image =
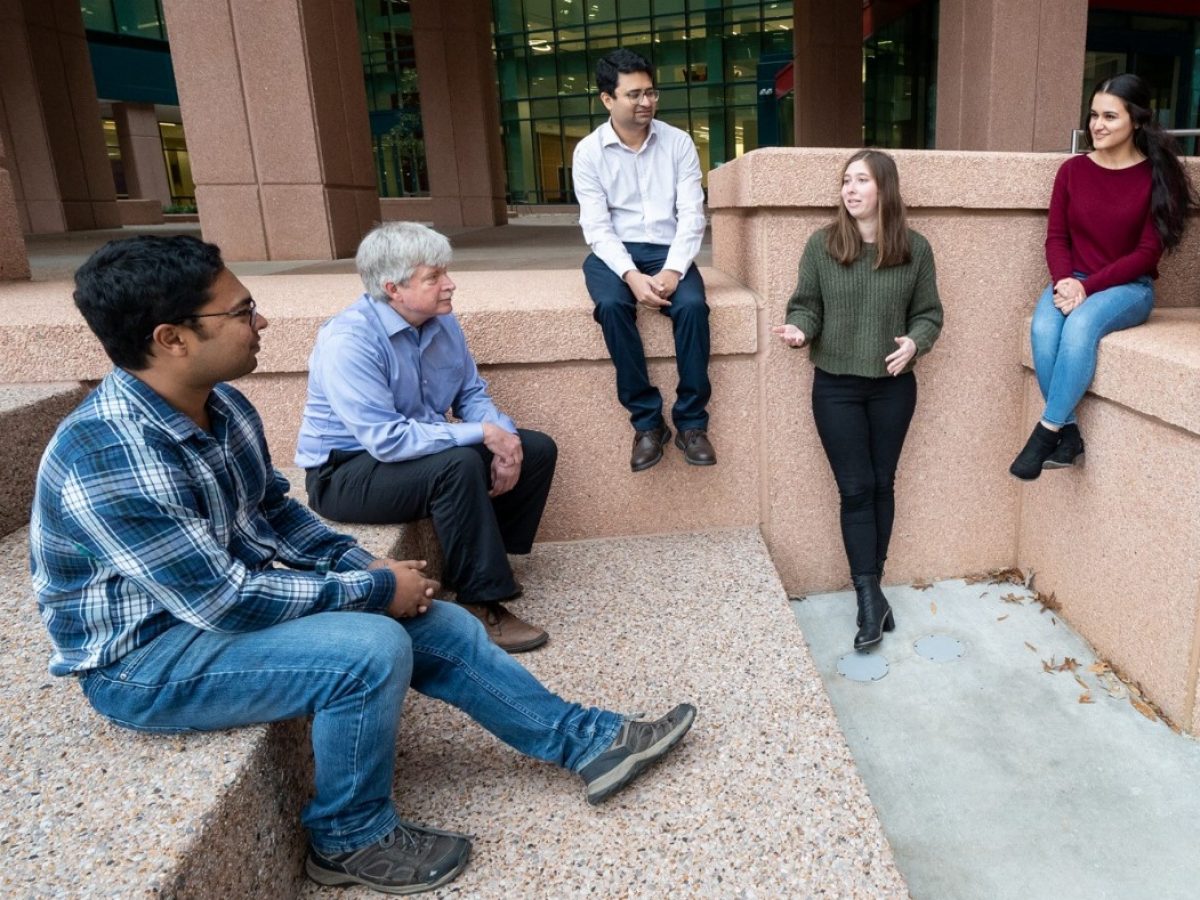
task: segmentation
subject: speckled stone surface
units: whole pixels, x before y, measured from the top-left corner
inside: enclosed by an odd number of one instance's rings
[[[49,644],[29,585],[27,534],[23,528],[0,541],[0,650],[5,676],[0,685],[0,773],[0,897],[73,897],[273,898],[292,896],[300,879],[302,840],[298,816],[312,779],[303,723],[216,733],[170,736],[138,734],[107,723],[90,708],[75,681],[48,675]]]
[[[680,700],[690,700],[700,707],[695,727],[672,756],[599,809],[587,806],[578,777],[517,755],[452,708],[411,694],[400,732],[396,802],[403,817],[477,835],[470,867],[440,896],[551,898],[598,897],[902,897],[908,895],[758,533],[744,528],[682,536],[539,544],[518,571],[527,593],[512,609],[550,630],[547,647],[520,660],[563,697],[655,717]],[[363,888],[338,892],[308,885],[301,896],[308,900],[374,897]]]
[[[87,392],[78,382],[0,385],[0,460],[4,461],[7,477],[0,479],[0,536],[28,523],[34,488],[33,474],[43,451],[58,424],[80,401]]]

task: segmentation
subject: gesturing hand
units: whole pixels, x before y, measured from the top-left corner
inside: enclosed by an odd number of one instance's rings
[[[887,356],[885,362],[888,373],[893,376],[901,374],[916,354],[917,350],[915,342],[907,336],[901,336],[894,339],[898,346],[897,350]]]
[[[790,324],[785,325],[779,325],[771,327],[771,333],[777,336],[787,345],[793,347],[802,347],[806,341],[806,335],[797,326]]]

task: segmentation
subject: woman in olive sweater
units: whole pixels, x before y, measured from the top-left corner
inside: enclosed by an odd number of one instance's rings
[[[915,358],[929,351],[941,331],[942,315],[931,248],[923,236],[908,228],[895,163],[889,155],[872,149],[853,154],[842,171],[841,201],[830,225],[809,238],[800,261],[798,282],[788,304],[786,323],[771,330],[790,347],[808,347],[815,370],[812,393],[813,417],[840,492],[842,532],[858,604],[856,650],[880,643],[882,632],[894,629],[894,615],[879,585],[894,521],[894,476],[916,401]]]

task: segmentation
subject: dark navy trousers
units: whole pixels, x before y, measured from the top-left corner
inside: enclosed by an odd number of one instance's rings
[[[587,288],[595,305],[594,318],[602,327],[607,348],[615,366],[619,401],[628,410],[633,427],[638,430],[654,429],[663,422],[663,401],[659,390],[650,382],[642,340],[636,324],[637,305],[634,296],[624,281],[594,254],[589,254],[583,266]],[[668,307],[660,311],[672,319],[678,376],[677,398],[672,411],[672,419],[677,429],[708,428],[707,404],[711,394],[708,372],[710,349],[709,315],[703,281],[696,266],[692,265],[681,279]],[[667,245],[629,242],[625,245],[640,273],[655,275],[663,268],[669,249]]]

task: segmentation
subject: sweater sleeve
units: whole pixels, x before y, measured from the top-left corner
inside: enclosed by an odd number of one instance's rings
[[[933,250],[923,238],[919,243],[914,242],[917,270],[915,287],[907,309],[907,336],[916,343],[918,357],[929,351],[939,336],[943,323],[943,310],[937,288]]]
[[[821,331],[824,305],[821,290],[818,266],[819,254],[825,253],[824,244],[824,229],[815,234],[808,240],[801,257],[797,284],[788,302],[785,322],[798,328],[805,334],[805,345],[811,344]]]
[[[1069,160],[1059,168],[1055,178],[1049,208],[1045,246],[1045,252],[1052,283],[1057,284],[1060,280],[1074,276],[1071,242],[1068,223],[1069,191],[1067,169]]]
[[[1129,253],[1117,258],[1107,265],[1087,277],[1083,282],[1086,294],[1090,295],[1114,286],[1128,283],[1154,272],[1162,254],[1162,244],[1150,211],[1148,208],[1138,244]]]

